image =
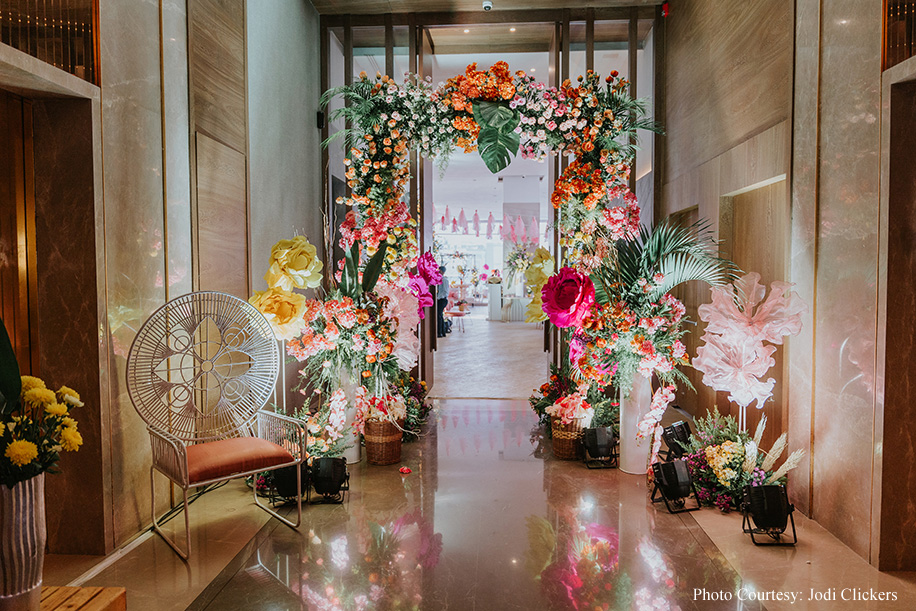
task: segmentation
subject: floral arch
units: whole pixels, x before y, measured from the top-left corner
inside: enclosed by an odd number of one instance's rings
[[[661,383],[653,399],[653,411],[641,424],[640,437],[659,432],[656,421],[674,396],[674,384],[688,381],[676,366],[687,363],[682,324],[684,307],[669,291],[682,281],[700,279],[718,285],[730,279],[730,267],[716,256],[716,248],[704,226],[678,227],[664,222],[652,230],[640,227],[638,202],[628,186],[638,129],[658,130],[646,114],[644,101],[631,98],[628,81],[614,72],[603,79],[591,70],[576,82],[548,88],[523,71],[512,73],[503,61],[483,71],[471,63],[463,73],[434,88],[430,80],[408,74],[402,83],[377,73],[374,79],[362,73],[356,82],[324,93],[323,104],[338,96],[347,104],[332,115],[346,119],[351,128],[334,136],[346,138],[346,178],[352,194],[337,200],[349,208],[340,227],[339,243],[345,252],[326,298],[309,300],[275,294],[279,285],[267,278],[272,288],[251,298],[267,313],[269,300],[290,301],[284,311],[275,315],[303,329],[287,335],[289,353],[305,363],[302,385],[325,393],[324,421],[343,421],[343,410],[353,394],[363,420],[400,408],[393,389],[417,384],[408,377],[420,354],[416,328],[425,306],[433,305],[429,287],[441,281],[432,253],[419,254],[416,224],[404,199],[411,151],[444,164],[457,149],[478,153],[492,173],[507,167],[515,155],[542,160],[552,151],[571,158],[555,185],[551,201],[557,212],[561,265],[557,271],[550,253],[541,248],[525,277],[536,292],[527,320],[550,320],[564,331],[569,347],[569,364],[556,371],[530,402],[542,421],[575,418],[587,412],[610,425],[617,417],[612,387],[626,397],[636,375],[657,376]],[[279,243],[272,254],[271,268],[295,268],[294,255],[308,249],[306,243],[297,245]],[[343,378],[353,380],[357,388],[348,392]],[[342,423],[330,437],[336,442]]]

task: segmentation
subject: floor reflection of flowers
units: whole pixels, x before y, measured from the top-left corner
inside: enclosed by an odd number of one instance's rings
[[[313,531],[307,537],[306,551],[302,560],[302,579],[301,596],[307,610],[350,611],[401,609],[419,609],[422,601],[422,571],[436,567],[442,550],[441,534],[434,533],[431,526],[419,511],[405,514],[396,520],[383,524],[368,522],[369,538],[363,542],[346,534],[333,535],[324,540]]]

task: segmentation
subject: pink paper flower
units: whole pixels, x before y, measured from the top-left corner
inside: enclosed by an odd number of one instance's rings
[[[554,325],[563,328],[578,326],[589,309],[595,302],[594,287],[589,277],[570,267],[564,267],[554,276],[550,277],[542,290],[543,309]]]
[[[408,290],[418,299],[418,312],[420,319],[425,319],[425,314],[424,309],[434,305],[434,301],[429,289],[427,281],[421,276],[414,276],[410,274],[410,279],[408,285]],[[441,283],[441,274],[440,281]]]
[[[442,279],[438,264],[433,256],[431,252],[427,251],[420,256],[417,261],[418,272],[427,285],[434,286],[440,284]]]

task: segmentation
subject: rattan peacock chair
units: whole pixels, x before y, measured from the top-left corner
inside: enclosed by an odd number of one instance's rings
[[[305,454],[306,433],[301,421],[263,409],[275,388],[280,362],[279,348],[271,327],[257,309],[240,298],[219,292],[201,291],[180,296],[157,309],[141,327],[132,344],[127,361],[127,388],[131,401],[148,428],[152,447],[152,464],[150,474],[153,529],[185,560],[191,552],[188,500],[188,489],[291,466],[297,474],[297,517],[294,523],[260,502],[255,488],[254,503],[294,529],[301,523],[301,463]],[[183,490],[187,551],[183,551],[160,528],[157,521],[154,474],[157,470]]]

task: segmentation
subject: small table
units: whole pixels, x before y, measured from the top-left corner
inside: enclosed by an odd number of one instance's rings
[[[119,587],[78,587],[46,586],[42,588],[40,610],[45,611],[50,611],[59,609],[91,611],[126,611],[126,589]]]

